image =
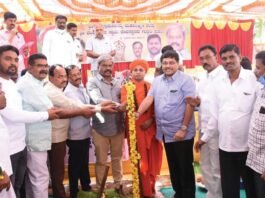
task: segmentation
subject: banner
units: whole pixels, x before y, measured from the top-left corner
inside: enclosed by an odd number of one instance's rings
[[[137,58],[142,58],[148,61],[156,60],[157,57],[160,57],[162,47],[169,44],[172,45],[175,50],[178,51],[183,61],[184,60],[191,60],[191,55],[190,22],[183,23],[140,23],[126,24],[122,23],[104,24],[105,35],[110,38],[113,42],[116,48],[116,54],[114,58],[116,62],[131,61]],[[78,36],[79,37],[84,48],[87,40],[95,36],[93,23],[88,25],[78,25]]]

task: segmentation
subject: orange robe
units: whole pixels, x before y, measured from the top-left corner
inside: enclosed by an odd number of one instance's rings
[[[137,145],[137,149],[141,156],[140,163],[140,172],[141,188],[143,196],[151,197],[155,192],[155,186],[156,176],[160,174],[160,172],[162,161],[162,144],[155,138],[156,130],[155,119],[153,119],[153,122],[149,128],[143,131],[140,126],[143,122],[153,117],[154,115],[154,110],[153,106],[146,111],[136,122],[136,131]],[[135,95],[136,101],[139,107],[141,103],[145,97],[147,93],[150,88],[150,83],[143,81],[139,82],[133,81],[136,86]],[[126,102],[126,91],[125,87],[122,87],[121,94],[121,99],[122,103]]]

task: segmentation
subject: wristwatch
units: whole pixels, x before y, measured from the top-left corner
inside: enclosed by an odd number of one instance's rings
[[[182,125],[180,129],[180,130],[185,131],[187,130],[187,126],[186,125]]]

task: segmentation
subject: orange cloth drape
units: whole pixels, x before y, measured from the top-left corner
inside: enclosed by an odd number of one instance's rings
[[[160,174],[160,172],[162,161],[162,144],[155,138],[156,132],[155,120],[152,124],[148,129],[144,130],[141,129],[141,124],[147,120],[153,118],[154,112],[153,106],[139,118],[136,122],[136,131],[137,145],[137,149],[141,156],[140,163],[140,177],[142,188],[141,187],[143,196],[152,196],[155,191],[155,184],[156,176]],[[135,94],[136,98],[136,101],[139,106],[145,97],[146,93],[145,84],[147,88],[147,92],[150,88],[150,83],[143,81],[141,82],[134,82],[136,86]],[[121,99],[122,103],[126,102],[126,91],[125,87],[122,87],[121,94]]]

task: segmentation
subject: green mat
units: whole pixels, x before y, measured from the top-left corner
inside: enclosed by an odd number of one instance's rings
[[[105,190],[105,198],[125,198],[120,196],[119,195],[114,189],[113,189],[109,189]],[[80,191],[78,194],[78,198],[97,198],[97,193],[95,192],[88,192]],[[129,195],[127,196],[125,197],[127,198],[133,198],[133,195]]]
[[[172,198],[174,194],[174,192],[172,188],[173,187],[165,187],[160,190],[160,191],[163,195],[166,198]],[[206,190],[201,189],[203,188],[197,187],[196,188],[196,198],[206,198]],[[246,198],[245,191],[246,190],[240,190],[240,198]]]

